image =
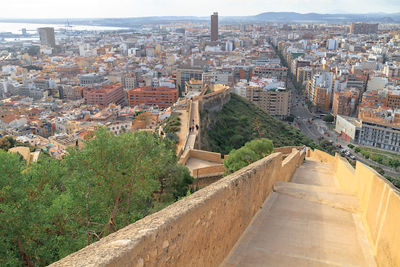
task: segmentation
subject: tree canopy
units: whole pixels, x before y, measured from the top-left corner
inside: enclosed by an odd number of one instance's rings
[[[271,140],[264,138],[249,141],[242,147],[238,150],[234,149],[229,153],[228,158],[224,160],[224,165],[226,170],[226,174],[232,173],[258,160],[267,156],[273,152],[273,144]]]
[[[332,123],[334,120],[335,119],[333,115],[331,114],[326,114],[323,118],[324,121],[330,123]]]
[[[0,151],[0,265],[11,266],[25,265],[30,266],[42,266],[47,265],[103,237],[124,227],[187,194],[189,184],[193,181],[187,168],[177,164],[175,150],[171,141],[146,132],[126,133],[116,136],[105,129],[99,129],[92,140],[87,142],[82,150],[70,149],[64,159],[60,161],[47,157],[41,157],[39,161],[28,166],[17,154]]]

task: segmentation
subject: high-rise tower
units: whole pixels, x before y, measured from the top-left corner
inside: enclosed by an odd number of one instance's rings
[[[39,28],[38,31],[40,36],[40,40],[42,45],[46,45],[54,48],[55,46],[55,35],[54,28],[49,27],[45,27],[43,28]]]
[[[211,14],[211,41],[217,41],[218,39],[218,12],[214,12],[212,16]]]

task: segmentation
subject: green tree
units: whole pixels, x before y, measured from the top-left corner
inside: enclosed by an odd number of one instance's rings
[[[272,153],[273,149],[273,144],[271,140],[264,138],[247,142],[244,146],[237,150],[233,149],[229,154],[227,159],[224,162],[225,169],[227,174],[232,173],[260,159],[267,156]]]
[[[224,166],[226,170],[226,173],[229,174],[241,169],[242,168],[258,160],[259,156],[252,150],[246,147],[243,147],[237,150],[233,149],[229,154],[228,158],[224,160]]]
[[[86,142],[83,149],[72,148],[64,159],[60,161],[47,157],[40,157],[39,161],[28,166],[20,159],[19,155],[0,150],[0,260],[0,265],[11,266],[45,266],[109,234],[186,195],[192,180],[188,168],[178,165],[173,142],[148,132],[126,133],[115,136],[105,129],[99,129],[92,140]]]
[[[6,151],[10,150],[9,149],[14,147],[16,143],[16,141],[13,137],[9,136],[6,136],[0,139],[0,149],[2,149]]]
[[[332,123],[334,120],[334,116],[331,114],[326,114],[323,118],[324,121],[328,123]]]
[[[258,155],[260,159],[265,157],[272,153],[274,149],[273,143],[271,140],[264,138],[260,138],[262,139],[257,139],[252,141],[245,144],[245,146],[253,151]]]

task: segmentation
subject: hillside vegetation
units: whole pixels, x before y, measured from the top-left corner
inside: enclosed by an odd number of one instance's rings
[[[202,139],[209,150],[227,155],[233,149],[238,149],[251,140],[259,138],[266,138],[272,140],[274,147],[305,145],[314,148],[315,144],[298,130],[279,120],[274,118],[257,106],[249,101],[235,94],[232,93],[230,102],[226,104],[220,112],[211,114],[207,111],[201,112],[202,126]],[[207,122],[211,125],[207,128]]]

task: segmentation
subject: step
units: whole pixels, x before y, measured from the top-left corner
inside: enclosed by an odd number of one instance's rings
[[[360,212],[360,206],[358,198],[354,196],[349,195],[338,189],[334,187],[319,186],[313,185],[300,184],[291,182],[276,182],[274,186],[274,192],[287,195],[298,198],[326,205],[335,208],[340,209],[354,213]]]

